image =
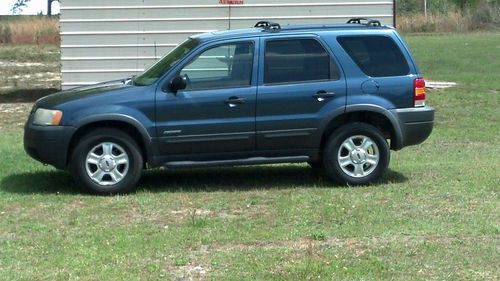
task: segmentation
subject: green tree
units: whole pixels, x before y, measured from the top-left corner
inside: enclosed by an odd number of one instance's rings
[[[464,10],[464,9],[469,7],[473,7],[477,4],[477,0],[452,0],[452,1],[460,10]]]
[[[30,2],[30,0],[16,0],[16,2],[12,5],[11,10],[12,14],[18,14],[22,12],[23,8],[25,8],[26,7],[28,2]]]
[[[421,12],[423,7],[422,2],[421,0],[397,0],[396,5],[397,13],[401,15],[413,14],[416,13]]]
[[[24,8],[28,5],[26,4],[32,0],[16,0],[16,2],[12,5],[11,10],[12,14],[18,14],[22,12],[23,8]],[[56,1],[60,1],[58,0],[47,0],[47,15],[50,16],[51,16],[51,10],[52,12],[51,6],[52,2]]]

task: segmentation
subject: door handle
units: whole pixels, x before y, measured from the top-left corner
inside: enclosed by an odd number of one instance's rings
[[[231,97],[227,99],[226,98],[225,103],[229,105],[229,107],[234,107],[238,105],[246,102],[246,98],[235,97]]]
[[[335,95],[335,93],[330,91],[331,92],[323,91],[325,90],[321,90],[319,91],[312,96],[318,100],[318,101],[322,101],[328,98],[334,97]]]

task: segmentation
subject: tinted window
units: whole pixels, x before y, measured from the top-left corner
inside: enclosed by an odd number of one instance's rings
[[[285,40],[269,41],[266,43],[265,56],[265,64],[264,83],[283,83],[298,82],[333,79],[338,79],[338,73],[335,69],[331,69],[330,57],[320,43],[312,39],[297,39],[295,40]]]
[[[193,60],[181,70],[180,74],[188,77],[186,90],[212,89],[219,88],[238,87],[249,86],[251,82],[251,78],[253,62],[253,44],[249,42],[223,45],[206,50]]]
[[[383,36],[344,36],[338,38],[339,43],[365,74],[374,77],[407,75],[409,72],[409,68],[405,58],[398,47],[391,38]]]

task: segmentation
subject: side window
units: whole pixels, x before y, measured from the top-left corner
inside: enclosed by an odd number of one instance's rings
[[[245,42],[243,43],[238,43],[222,45],[206,50],[194,59],[181,70],[180,75],[185,75],[188,80],[186,90],[216,89],[220,88],[237,87],[244,87],[250,85],[253,65],[253,57],[254,47],[252,42]]]
[[[265,59],[264,84],[281,83],[290,83],[312,81],[334,79],[339,79],[339,74],[334,63],[331,63],[331,59],[326,50],[322,47],[320,43],[313,39],[296,39],[292,40],[283,40],[267,41],[265,49]]]
[[[398,76],[407,75],[409,72],[409,66],[404,56],[399,48],[391,38],[384,36],[343,36],[338,38],[339,43],[358,66],[366,75],[374,77],[393,76]]]

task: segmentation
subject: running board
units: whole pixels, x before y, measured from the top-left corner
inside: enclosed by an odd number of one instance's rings
[[[229,166],[245,165],[266,164],[289,163],[307,162],[309,160],[309,156],[291,156],[287,157],[255,157],[243,159],[224,160],[210,161],[174,161],[165,163],[165,167],[172,169],[184,168],[201,167]]]

